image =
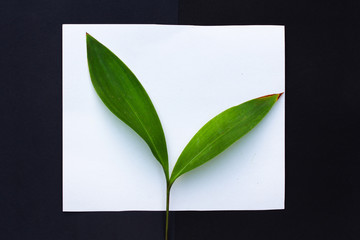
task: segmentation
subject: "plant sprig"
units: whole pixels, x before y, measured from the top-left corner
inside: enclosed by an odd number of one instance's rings
[[[170,191],[175,181],[184,174],[202,165],[221,153],[256,126],[262,120],[283,93],[268,95],[254,99],[228,109],[224,111],[209,121],[197,132],[184,149],[180,155],[170,176],[169,172],[167,148],[163,129],[160,120],[154,107],[148,95],[143,87],[136,77],[126,65],[112,52],[89,34],[86,34],[87,48],[87,56],[90,75],[92,83],[97,93],[106,106],[120,119],[135,131],[147,144],[156,158],[163,168],[166,180],[166,209],[165,240],[168,240],[169,207],[170,203]]]

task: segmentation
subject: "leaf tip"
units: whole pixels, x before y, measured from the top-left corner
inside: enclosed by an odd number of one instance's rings
[[[277,99],[277,100],[285,93],[283,92],[281,93],[279,93]]]
[[[263,99],[261,98],[271,97],[275,95],[277,95],[277,97],[276,102],[284,92],[276,94],[271,94],[259,97],[256,99]]]
[[[92,37],[87,31],[86,33],[86,37]]]

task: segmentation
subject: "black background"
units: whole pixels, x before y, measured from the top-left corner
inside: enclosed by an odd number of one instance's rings
[[[1,33],[0,98],[1,119],[0,158],[0,239],[71,240],[92,239],[163,239],[164,212],[62,213],[62,41],[61,24],[114,23],[153,23],[214,25],[237,24],[285,24],[286,33],[286,211],[180,212],[171,213],[171,240],[190,239],[242,239],[246,240],[275,239],[359,239],[359,182],[358,178],[360,154],[358,137],[360,120],[358,95],[360,76],[359,46],[360,42],[360,1],[343,1],[235,0],[174,0],[60,1],[29,1],[3,0],[0,4]]]

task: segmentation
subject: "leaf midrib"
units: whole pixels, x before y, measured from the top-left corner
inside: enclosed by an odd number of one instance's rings
[[[210,142],[197,154],[181,169],[172,182],[173,183],[181,174],[182,176],[181,172],[192,162],[202,153],[209,148],[209,146],[213,144],[215,142],[225,134],[226,134],[233,129],[239,125],[240,124],[235,124],[234,126],[225,131],[217,137],[212,141]],[[220,151],[217,155],[221,153]],[[216,156],[215,154],[214,158]]]
[[[138,115],[136,111],[133,109],[132,105],[128,102],[126,98],[123,98],[135,115],[137,119],[140,123],[143,129],[148,137],[148,138],[150,141],[157,155],[160,159],[157,160],[161,161],[164,159],[162,159],[160,154],[151,136],[145,127],[145,126],[141,119]]]

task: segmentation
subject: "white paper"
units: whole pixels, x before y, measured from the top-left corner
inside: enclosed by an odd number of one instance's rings
[[[86,31],[116,54],[133,71],[148,93],[157,111],[163,126],[167,143],[171,171],[181,152],[193,135],[210,119],[226,109],[254,98],[269,94],[283,92],[285,88],[284,72],[284,26],[201,26],[137,25],[63,25],[63,211],[165,210],[165,178],[160,165],[153,156],[147,145],[137,134],[109,111],[97,95],[91,83],[87,65],[86,48]],[[180,177],[174,184],[171,191],[170,210],[247,210],[284,209],[284,97],[281,97],[268,114],[253,130],[214,159],[202,166]]]

